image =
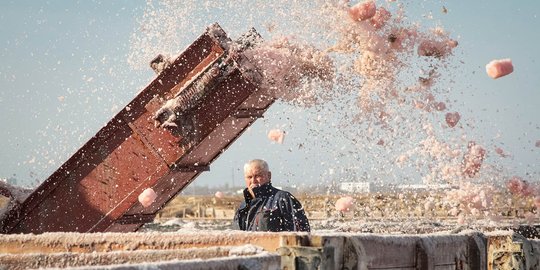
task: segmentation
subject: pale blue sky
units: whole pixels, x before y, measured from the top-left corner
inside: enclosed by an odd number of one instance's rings
[[[93,135],[143,88],[155,76],[150,69],[133,70],[127,62],[130,51],[130,37],[136,32],[146,6],[146,1],[0,1],[0,56],[3,62],[0,66],[0,178],[16,177],[29,185],[35,185],[45,179]],[[461,112],[465,122],[476,127],[467,131],[468,136],[502,147],[513,156],[501,162],[513,174],[520,175],[531,181],[540,181],[540,148],[533,146],[540,137],[540,78],[538,74],[540,57],[540,20],[539,16],[540,2],[532,1],[479,0],[475,1],[404,1],[410,21],[424,21],[431,13],[434,18],[428,23],[444,26],[459,42],[455,60],[464,62],[448,76],[449,99],[455,100],[453,109]],[[265,119],[259,121],[211,166],[211,172],[204,173],[194,184],[199,185],[217,185],[227,182],[239,185],[243,182],[240,170],[246,160],[257,157],[269,160],[277,185],[319,183],[328,179],[327,171],[338,163],[351,163],[348,159],[340,159],[338,141],[334,152],[327,152],[329,148],[312,145],[300,150],[299,143],[315,141],[305,129],[304,119],[311,117],[300,110],[277,104],[268,112]],[[265,20],[251,14],[248,7],[236,6],[214,11],[195,13],[186,33],[178,33],[185,39],[179,46],[178,51],[185,47],[211,23],[218,22],[233,38],[253,25],[265,36]],[[490,79],[485,73],[485,63],[497,58],[513,58],[515,73],[497,80]],[[272,144],[266,137],[266,132],[272,127],[284,127],[288,133],[283,145]],[[359,166],[358,175],[365,175],[366,171]],[[442,5],[448,9],[447,15],[442,12]]]

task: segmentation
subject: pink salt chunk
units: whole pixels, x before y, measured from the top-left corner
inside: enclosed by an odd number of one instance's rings
[[[344,212],[348,212],[354,209],[354,200],[353,198],[349,196],[344,196],[346,197],[342,197],[336,201],[335,205],[335,209],[338,211]]]
[[[157,197],[157,195],[155,191],[151,188],[146,188],[138,197],[138,199],[141,204],[143,207],[147,207],[151,205],[155,200]]]
[[[351,19],[355,21],[362,21],[367,20],[373,17],[376,13],[376,9],[375,2],[373,1],[366,1],[368,2],[359,3],[351,7],[348,12]]]
[[[379,29],[379,28],[383,27],[390,18],[391,17],[391,13],[389,11],[382,7],[380,7],[376,9],[376,13],[375,14],[370,20],[371,23],[375,29]]]
[[[486,66],[486,71],[489,77],[496,79],[503,76],[507,75],[513,72],[513,65],[511,59],[503,59],[499,60],[493,60],[489,63]]]
[[[224,196],[223,192],[219,191],[218,190],[215,194],[215,197],[219,199],[222,199]]]
[[[268,139],[277,143],[282,144],[284,140],[285,132],[279,129],[273,129],[268,132]]]
[[[447,123],[449,127],[453,127],[459,122],[460,118],[460,114],[457,112],[453,112],[455,113],[447,113],[445,117]]]
[[[537,140],[535,144],[536,147],[540,147],[540,140]]]

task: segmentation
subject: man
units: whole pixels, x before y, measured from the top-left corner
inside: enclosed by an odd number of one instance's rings
[[[301,204],[293,195],[288,192],[274,188],[271,184],[271,173],[267,164],[264,160],[254,159],[245,164],[244,169],[244,174],[247,188],[243,192],[245,201],[241,203],[235,215],[233,224],[233,228],[248,231],[270,231],[274,232],[285,231],[310,231],[309,223]]]

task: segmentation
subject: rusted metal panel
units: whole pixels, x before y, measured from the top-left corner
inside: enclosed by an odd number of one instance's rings
[[[274,99],[262,96],[257,82],[249,80],[258,76],[251,74],[246,77],[237,61],[249,65],[239,50],[232,53],[231,41],[219,27],[214,25],[170,64],[142,91],[104,127],[55,172],[17,209],[12,211],[0,224],[3,233],[38,233],[56,231],[96,232],[107,231],[131,231],[150,221],[153,215],[204,170],[257,118],[271,105]],[[178,113],[180,124],[165,128],[156,125],[155,117],[166,101],[172,98],[186,109]],[[141,208],[136,197],[147,187],[152,187],[161,195],[151,207]],[[245,114],[246,109],[256,110],[256,118]]]

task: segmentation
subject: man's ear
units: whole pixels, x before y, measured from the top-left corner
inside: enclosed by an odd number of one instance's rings
[[[271,179],[271,173],[269,170],[268,175],[269,182]]]

